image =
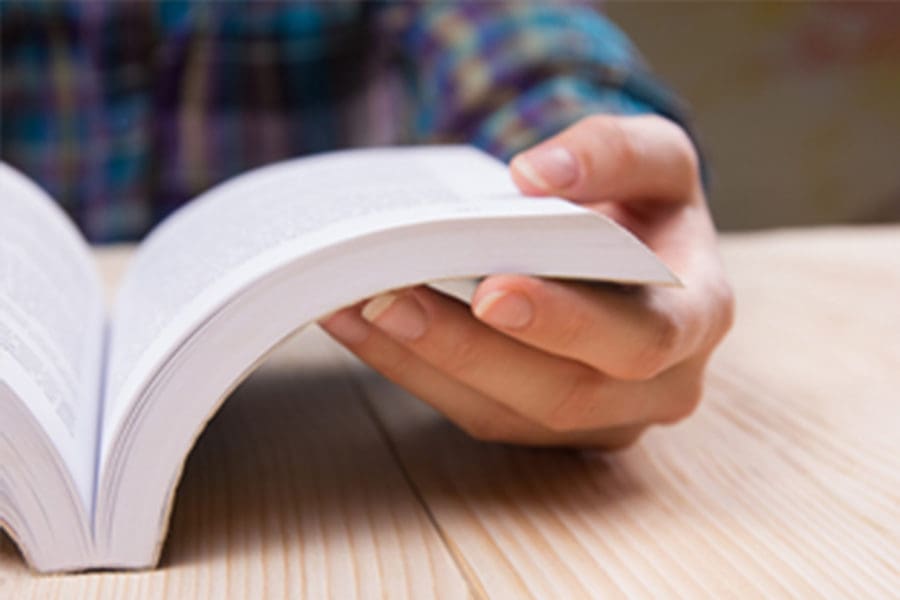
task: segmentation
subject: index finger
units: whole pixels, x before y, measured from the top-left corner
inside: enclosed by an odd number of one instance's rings
[[[699,282],[688,288],[637,288],[629,292],[576,283],[514,275],[501,275],[488,278],[479,286],[472,303],[474,315],[487,324],[520,341],[554,355],[575,360],[616,378],[627,380],[648,380],[700,351],[712,347],[727,329],[730,318],[727,285],[717,290],[713,280]]]

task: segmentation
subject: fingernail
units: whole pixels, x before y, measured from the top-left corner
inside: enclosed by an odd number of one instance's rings
[[[514,162],[521,173],[535,185],[544,189],[557,189],[566,187],[574,183],[578,175],[578,167],[577,162],[571,152],[562,146],[551,146],[547,147],[538,147],[523,154]]]
[[[360,343],[365,340],[369,333],[370,326],[357,315],[350,311],[342,311],[325,317],[318,322],[327,332],[340,341],[349,344],[355,344]]]
[[[376,297],[369,301],[362,309],[363,318],[393,336],[410,341],[418,339],[425,333],[427,326],[427,318],[423,308],[410,294],[399,296],[390,292]]]
[[[507,329],[516,329],[523,328],[531,322],[534,311],[530,300],[521,293],[505,291],[496,291],[488,294],[477,302],[473,309],[474,314],[481,320],[492,326]]]

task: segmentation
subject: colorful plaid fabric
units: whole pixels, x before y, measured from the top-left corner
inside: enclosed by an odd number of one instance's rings
[[[397,4],[342,2],[318,3],[243,1],[76,2],[0,0],[2,39],[0,157],[34,178],[68,211],[90,239],[99,242],[138,238],[170,211],[221,180],[261,164],[287,157],[344,147],[381,144],[467,141],[505,158],[592,112],[638,113],[655,111],[679,119],[680,111],[674,96],[652,79],[626,38],[591,8],[582,6],[492,2]]]

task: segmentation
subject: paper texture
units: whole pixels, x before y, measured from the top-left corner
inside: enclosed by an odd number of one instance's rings
[[[113,320],[106,396],[105,437],[117,427],[132,397],[123,391],[123,384],[162,331],[177,321],[179,312],[206,290],[241,265],[278,246],[309,234],[327,232],[330,226],[368,217],[391,222],[392,213],[442,205],[464,212],[476,212],[494,195],[514,192],[502,164],[470,148],[448,147],[424,149],[385,149],[328,154],[270,166],[237,178],[207,193],[162,225],[142,244],[117,297]],[[460,194],[448,182],[456,178],[466,193]],[[335,230],[334,238],[348,237],[346,229]]]
[[[102,352],[103,312],[99,278],[87,246],[63,214],[42,191],[8,166],[0,163],[0,201],[2,208],[0,223],[0,350],[21,369],[33,386],[18,386],[31,390],[23,400],[57,447],[78,485],[86,507],[91,507],[95,459]],[[7,373],[5,379],[12,381],[14,377]]]

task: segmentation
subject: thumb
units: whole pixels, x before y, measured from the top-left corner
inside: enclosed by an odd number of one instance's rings
[[[629,116],[597,115],[582,119],[557,135],[514,157],[510,164],[513,180],[524,193],[531,195],[556,195],[581,203],[639,200],[662,200],[674,202],[686,202],[698,196],[694,192],[699,184],[698,159],[692,143],[683,129],[673,122],[655,115]]]

